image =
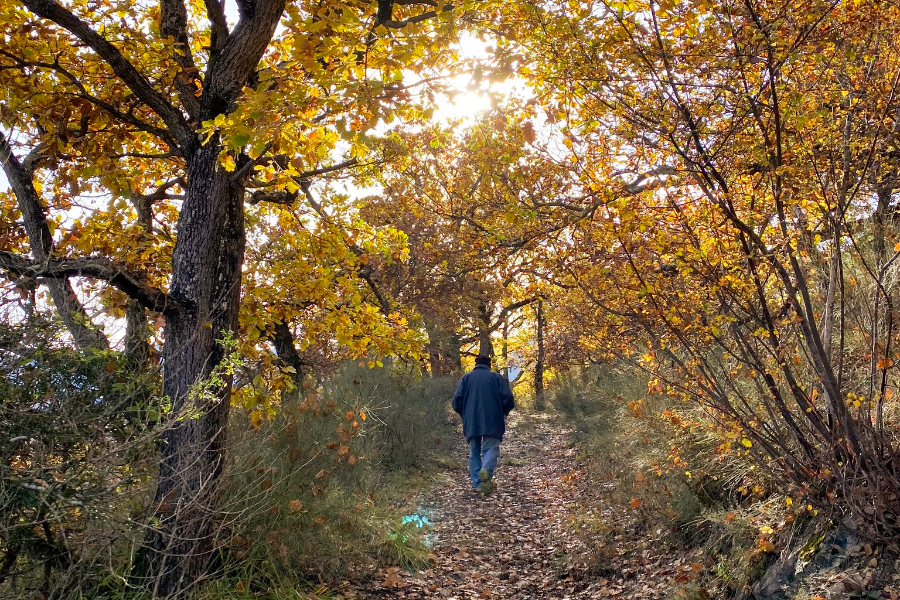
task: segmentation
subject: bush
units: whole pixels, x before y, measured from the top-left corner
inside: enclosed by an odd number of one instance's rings
[[[268,590],[304,583],[332,583],[345,578],[364,577],[380,564],[410,565],[419,562],[424,554],[420,533],[402,522],[400,510],[405,500],[407,473],[425,467],[450,430],[446,410],[454,381],[424,378],[418,370],[399,363],[371,370],[350,362],[320,387],[308,382],[304,388],[284,399],[275,417],[255,429],[246,413],[240,412],[232,419],[233,454],[228,470],[224,509],[228,516],[221,540],[224,573],[241,589]]]
[[[716,503],[714,497],[721,495],[721,486],[717,486],[717,481],[702,475],[702,456],[692,456],[696,461],[688,470],[686,457],[673,449],[679,444],[678,433],[662,414],[668,407],[669,399],[659,396],[646,398],[647,378],[642,374],[611,365],[591,367],[588,371],[563,373],[553,394],[553,405],[575,430],[580,449],[585,456],[590,476],[597,488],[607,490],[608,501],[626,508],[634,518],[633,525],[644,529],[665,531],[667,540],[675,539],[671,534],[691,536],[690,526],[700,515],[706,502]]]
[[[0,422],[6,434],[0,440],[0,595],[9,598],[28,597],[36,593],[48,597],[98,597],[113,587],[120,587],[130,568],[131,550],[144,533],[137,526],[148,498],[147,488],[155,468],[156,423],[164,409],[157,400],[157,379],[153,373],[137,373],[118,352],[79,352],[67,347],[56,324],[34,316],[29,322],[0,330]]]
[[[370,370],[350,362],[342,372],[325,384],[325,395],[332,399],[342,399],[350,404],[365,408],[374,422],[363,433],[371,460],[377,460],[381,471],[421,469],[438,449],[440,451],[453,431],[448,411],[457,381],[448,377],[432,378],[423,376],[417,365],[399,363],[380,369]]]
[[[592,488],[605,494],[602,501],[618,507],[616,514],[626,513],[631,517],[614,523],[598,517],[603,511],[584,510],[575,523],[594,549],[594,568],[602,569],[615,537],[631,527],[658,537],[659,543],[701,547],[715,570],[676,592],[676,597],[696,597],[705,590],[717,590],[715,597],[729,597],[744,591],[765,572],[785,539],[795,539],[809,524],[812,513],[777,492],[771,476],[754,466],[746,454],[722,451],[720,434],[706,412],[660,394],[647,396],[647,379],[631,371],[609,366],[593,368],[586,373],[565,373],[553,395],[553,405],[575,430],[579,447],[584,456]]]
[[[271,597],[297,597],[296,588],[364,575],[383,564],[420,565],[425,553],[420,529],[402,522],[411,471],[424,471],[452,430],[447,412],[455,381],[425,378],[415,366],[392,364],[372,371],[350,362],[320,386],[310,382],[284,397],[271,419],[260,422],[256,413],[234,409],[229,428],[230,452],[223,483],[220,522],[215,556],[219,577],[196,588],[198,598],[237,597],[264,592]],[[0,328],[0,423],[8,434],[0,438],[0,597],[99,598],[142,597],[129,581],[134,556],[153,517],[151,509],[161,429],[175,418],[159,398],[159,372],[136,372],[134,365],[115,351],[81,353],[68,347],[65,336],[55,324],[34,318],[25,325]]]

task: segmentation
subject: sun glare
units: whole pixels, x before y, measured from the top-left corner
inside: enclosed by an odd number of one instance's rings
[[[501,80],[496,80],[476,78],[472,72],[463,72],[447,80],[449,87],[448,94],[435,99],[435,117],[440,120],[453,121],[462,121],[462,125],[470,125],[483,113],[495,107],[502,98],[527,95],[527,86],[522,80],[514,76]],[[481,61],[487,61],[490,56],[490,48],[488,44],[471,35],[463,34],[460,40],[457,52],[460,64],[476,64]]]
[[[494,97],[493,91],[475,88],[471,84],[471,75],[460,75],[450,79],[451,90],[449,94],[436,100],[436,109],[435,114],[437,118],[449,121],[461,120],[468,124],[475,120],[480,114],[492,108]]]

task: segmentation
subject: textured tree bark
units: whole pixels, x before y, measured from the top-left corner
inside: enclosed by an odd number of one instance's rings
[[[274,330],[271,340],[277,355],[284,363],[284,364],[293,368],[292,380],[299,389],[303,382],[305,366],[304,361],[297,350],[293,333],[290,327],[285,321],[279,320],[274,326]]]
[[[155,498],[158,526],[149,532],[139,569],[152,594],[167,597],[181,596],[209,572],[220,515],[219,508],[220,478],[223,467],[231,387],[230,376],[212,377],[228,351],[223,342],[236,334],[245,239],[242,204],[245,190],[231,181],[229,174],[217,167],[219,144],[211,143],[200,149],[189,169],[188,191],[180,219],[170,295],[191,308],[166,318],[163,393],[173,400],[173,420],[163,436],[160,475]]]
[[[221,519],[219,500],[231,390],[231,375],[214,373],[229,351],[222,342],[233,337],[237,330],[245,240],[243,206],[245,190],[242,183],[218,165],[222,143],[216,134],[199,147],[195,135],[184,141],[182,151],[188,158],[187,189],[179,218],[177,242],[173,257],[170,296],[188,309],[167,315],[165,329],[163,392],[173,402],[174,419],[163,437],[159,480],[155,500],[159,524],[149,532],[138,570],[151,594],[166,597],[181,596],[210,573],[218,525]],[[287,0],[259,0],[242,17],[208,66],[199,109],[200,122],[234,111],[234,104],[271,40]],[[181,0],[164,0],[170,4]]]
[[[493,358],[495,354],[491,338],[491,334],[493,330],[492,323],[492,317],[484,303],[479,308],[479,355],[486,356]]]

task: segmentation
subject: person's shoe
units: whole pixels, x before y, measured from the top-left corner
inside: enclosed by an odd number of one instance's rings
[[[493,483],[487,469],[482,468],[479,472],[479,478],[481,482],[481,491],[486,495],[490,494],[493,490]]]

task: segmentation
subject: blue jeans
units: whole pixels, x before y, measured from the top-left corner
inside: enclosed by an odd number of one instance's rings
[[[468,439],[469,449],[469,470],[472,483],[474,488],[479,488],[481,484],[479,477],[479,471],[483,468],[487,470],[491,479],[498,462],[501,439],[489,436],[476,436]]]

